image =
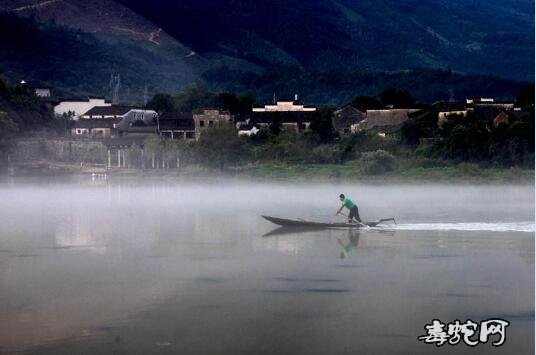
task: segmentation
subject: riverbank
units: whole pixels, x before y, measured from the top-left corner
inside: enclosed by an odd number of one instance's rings
[[[395,170],[381,174],[372,175],[363,173],[359,165],[355,162],[344,164],[294,164],[274,163],[252,164],[222,170],[205,168],[193,165],[180,169],[121,169],[117,168],[107,169],[100,165],[85,165],[48,161],[35,161],[15,164],[10,167],[9,174],[14,177],[29,176],[33,177],[46,176],[77,176],[106,175],[113,178],[163,178],[167,180],[182,179],[188,180],[193,179],[229,178],[260,181],[294,181],[298,182],[313,181],[317,182],[330,181],[340,181],[372,183],[377,182],[431,182],[454,183],[499,183],[534,184],[534,169],[508,168],[482,168],[475,164],[464,163],[456,165],[440,167],[400,167]]]
[[[454,166],[440,167],[416,167],[402,168],[382,174],[375,175],[363,174],[357,165],[351,164],[334,165],[326,164],[303,164],[297,165],[275,164],[264,164],[244,167],[235,170],[238,175],[246,176],[255,178],[301,180],[317,179],[322,180],[335,180],[352,181],[356,180],[365,181],[393,181],[466,182],[476,182],[480,183],[491,182],[534,183],[534,169],[507,168],[481,168],[475,164],[459,164]]]

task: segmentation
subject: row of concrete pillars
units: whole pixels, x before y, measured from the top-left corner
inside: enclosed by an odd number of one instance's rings
[[[127,167],[125,155],[125,150],[123,149],[117,149],[117,156],[116,163],[113,167],[112,164],[112,151],[109,149],[107,152],[107,168],[117,167],[118,168],[125,168]]]
[[[173,159],[170,160],[166,159],[158,159],[154,153],[149,158],[147,163],[144,150],[141,150],[141,155],[139,160],[133,162],[128,158],[126,154],[129,149],[124,149],[118,148],[115,152],[109,149],[108,148],[107,155],[107,168],[143,168],[141,169],[149,168],[156,169],[161,168],[165,169],[174,168],[180,168],[179,154]]]

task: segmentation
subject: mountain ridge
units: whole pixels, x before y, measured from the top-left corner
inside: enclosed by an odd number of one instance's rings
[[[480,5],[460,0],[408,0],[401,4],[394,1],[314,0],[304,3],[297,0],[258,0],[255,4],[230,0],[205,0],[202,5],[190,0],[154,0],[149,3],[137,0],[15,0],[0,5],[0,12],[24,16],[43,36],[24,40],[29,42],[38,38],[51,43],[34,43],[43,53],[20,52],[7,37],[1,43],[0,64],[7,76],[50,81],[65,91],[107,93],[106,78],[113,72],[121,72],[125,90],[134,91],[129,100],[140,100],[145,86],[153,94],[160,91],[173,93],[192,82],[201,83],[216,91],[252,92],[262,99],[271,98],[274,92],[287,96],[299,93],[317,102],[341,103],[353,94],[374,94],[389,86],[403,87],[415,93],[417,98],[425,100],[447,99],[452,96],[459,99],[468,94],[513,97],[521,81],[533,81],[534,34],[525,30],[534,27],[526,0],[518,0],[505,5],[495,0]],[[64,39],[69,45],[67,56],[58,49]],[[84,54],[88,44],[96,54],[94,59]],[[64,68],[78,63],[79,74]],[[40,55],[32,64],[24,55]],[[501,12],[504,21],[496,24],[497,13]],[[56,67],[57,73],[37,67]],[[471,11],[476,14],[470,18],[461,18]],[[480,91],[472,82],[481,83]]]
[[[447,69],[473,74],[492,74],[518,80],[531,80],[534,74],[533,62],[534,46],[534,16],[531,2],[522,0],[505,3],[495,0],[479,4],[462,0],[407,0],[402,3],[394,0],[373,1],[369,0],[313,0],[306,2],[295,0],[259,0],[254,3],[229,0],[207,0],[201,4],[192,0],[175,1],[167,0],[142,1],[138,0],[117,0],[122,4],[143,15],[163,28],[177,40],[199,53],[216,52],[225,53],[262,64],[270,63],[269,53],[245,51],[243,47],[249,37],[256,37],[280,50],[309,70],[326,70],[342,68],[379,71],[418,68]],[[497,56],[503,50],[508,56]]]

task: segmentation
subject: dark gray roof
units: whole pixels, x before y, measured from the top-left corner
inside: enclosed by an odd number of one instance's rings
[[[160,130],[195,130],[195,124],[192,113],[166,113],[159,117],[159,122]]]
[[[332,123],[334,128],[339,131],[345,130],[350,128],[352,124],[358,123],[362,121],[366,118],[366,113],[361,111],[358,109],[350,105],[347,105],[334,112],[332,119]]]
[[[83,116],[118,116],[126,114],[126,113],[132,109],[135,109],[135,107],[129,106],[111,105],[113,106],[96,106],[90,109],[90,110],[83,114]]]
[[[88,102],[92,99],[101,99],[108,103],[112,103],[111,102],[110,100],[106,100],[104,96],[90,96],[88,97],[77,97],[63,98],[59,98],[58,101],[65,102]]]
[[[188,119],[193,119],[193,114],[191,113],[165,113],[161,115],[159,119],[162,120],[169,120]]]

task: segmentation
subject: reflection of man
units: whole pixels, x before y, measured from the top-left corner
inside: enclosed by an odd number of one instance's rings
[[[355,231],[349,231],[348,234],[348,243],[346,243],[340,238],[337,239],[338,243],[342,246],[342,250],[340,254],[340,258],[343,259],[351,255],[356,248],[357,248],[359,240],[359,232]]]

